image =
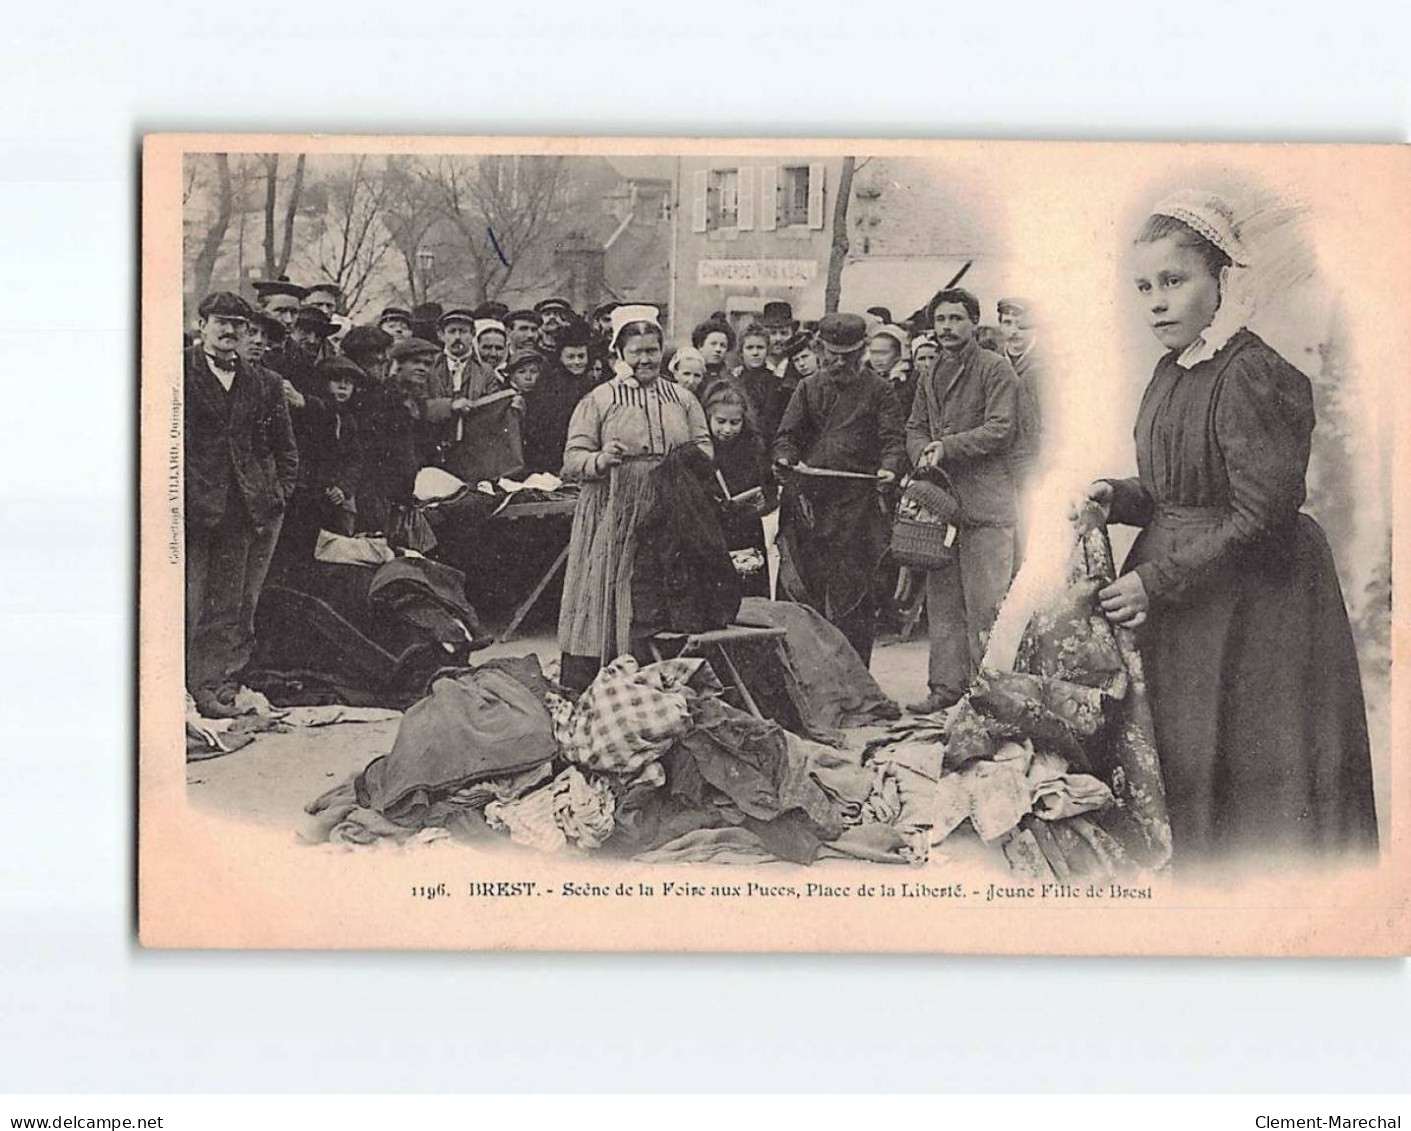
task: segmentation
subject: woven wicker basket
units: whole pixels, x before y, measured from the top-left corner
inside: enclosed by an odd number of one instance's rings
[[[893,560],[905,567],[927,570],[945,569],[954,561],[960,506],[948,477],[938,469],[926,469],[924,478],[913,477],[904,490],[892,528],[890,549]]]

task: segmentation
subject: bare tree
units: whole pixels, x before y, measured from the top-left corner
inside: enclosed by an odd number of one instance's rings
[[[430,170],[412,165],[406,157],[389,157],[384,175],[388,190],[383,210],[383,222],[403,263],[411,306],[427,301],[430,290],[440,278],[418,258],[428,235],[439,219],[435,190],[429,186]]]
[[[343,294],[345,310],[350,315],[356,313],[368,282],[394,244],[394,237],[385,222],[385,211],[395,190],[394,181],[388,177],[386,163],[382,167],[360,154],[347,172],[333,175],[325,183],[328,190],[328,206],[311,257],[322,277],[337,286]]]
[[[209,290],[216,263],[221,251],[230,222],[234,206],[234,194],[228,156],[225,152],[213,155],[217,179],[216,209],[204,235],[192,269],[192,291],[199,298]],[[196,187],[193,180],[192,191]]]
[[[265,227],[264,236],[265,278],[274,279],[285,273],[292,253],[295,220],[303,189],[306,161],[305,154],[298,154],[290,188],[286,194],[282,226],[282,237],[277,255],[275,246],[276,216],[278,200],[280,155],[270,153],[264,157],[266,186],[264,216]]]
[[[496,298],[523,270],[556,218],[564,185],[563,158],[554,156],[489,156],[485,157],[441,157],[427,172],[426,183],[439,216],[448,221],[458,236],[457,249],[464,259],[470,298],[478,302]]]
[[[825,290],[825,313],[836,313],[839,307],[841,288],[841,278],[850,246],[847,227],[848,213],[856,162],[855,157],[843,157],[835,198],[832,225],[832,237]]]

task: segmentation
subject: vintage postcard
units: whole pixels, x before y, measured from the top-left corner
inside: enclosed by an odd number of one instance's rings
[[[139,935],[147,947],[955,952],[1020,954],[1401,955],[1411,950],[1406,618],[1392,599],[1407,558],[1392,499],[1405,491],[1406,362],[1411,352],[1411,158],[1398,146],[286,136],[148,136],[142,166]]]

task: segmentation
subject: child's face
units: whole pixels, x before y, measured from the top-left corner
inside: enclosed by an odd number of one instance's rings
[[[899,359],[899,352],[896,340],[889,336],[879,335],[871,340],[868,345],[868,358],[874,372],[880,375],[886,375]]]
[[[743,409],[736,405],[721,404],[712,408],[709,419],[709,427],[713,438],[726,443],[738,436],[743,428],[744,418]]]
[[[816,353],[811,349],[806,349],[794,355],[794,365],[800,375],[804,377],[811,376],[819,371],[819,359]]]
[[[336,377],[329,380],[328,388],[330,396],[336,404],[347,404],[352,398],[354,387],[352,380],[341,377]]]
[[[588,346],[571,346],[562,348],[560,358],[564,369],[574,377],[580,377],[587,371],[589,358]]]
[[[677,384],[693,394],[698,392],[703,382],[705,374],[705,364],[703,360],[690,359],[681,362],[675,375],[675,379]]]
[[[759,368],[764,366],[768,347],[768,339],[757,337],[748,337],[741,345],[741,358],[746,368]]]
[[[517,368],[510,378],[511,383],[516,390],[522,393],[531,392],[537,384],[540,376],[540,368],[538,364],[526,364]]]

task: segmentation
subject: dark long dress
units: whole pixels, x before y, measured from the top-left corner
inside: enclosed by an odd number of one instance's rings
[[[1159,362],[1139,410],[1135,431],[1139,478],[1114,482],[1113,520],[1144,527],[1123,568],[1139,574],[1150,598],[1148,621],[1138,634],[1150,686],[1157,744],[1167,788],[1176,865],[1257,853],[1285,863],[1290,857],[1376,851],[1377,837],[1368,735],[1355,647],[1329,544],[1319,524],[1301,512],[1314,423],[1311,383],[1252,332],[1244,330],[1209,360],[1183,371],[1170,353]]]

